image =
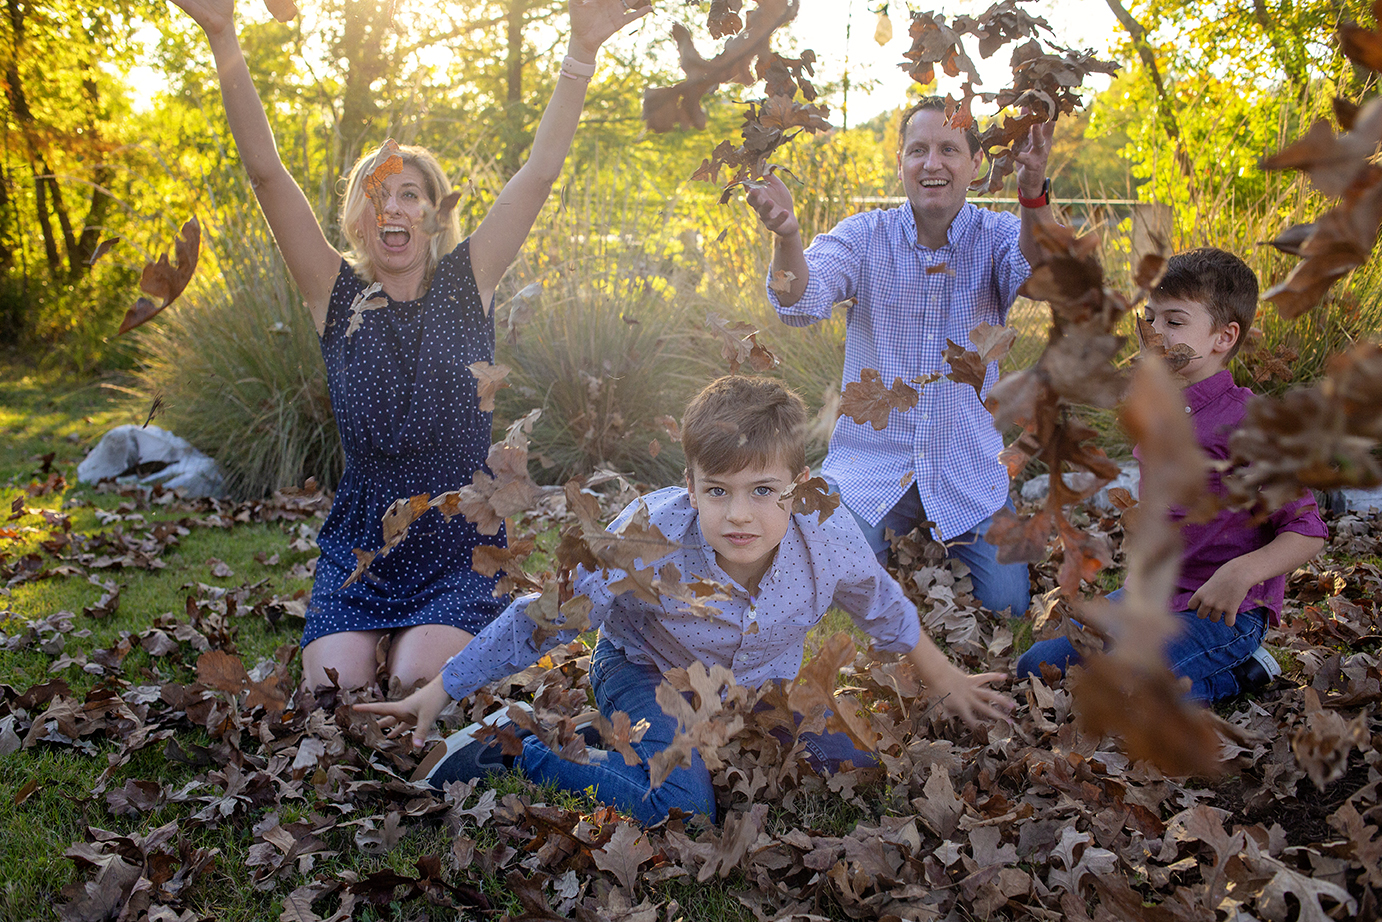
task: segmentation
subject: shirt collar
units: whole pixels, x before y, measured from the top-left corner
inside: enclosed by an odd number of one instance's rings
[[[977,206],[966,201],[947,229],[947,245],[954,246],[968,234],[980,220]],[[907,237],[914,248],[923,246],[919,243],[918,232],[915,215],[909,202],[904,202],[899,208],[903,214],[904,229]]]
[[[1227,370],[1223,370],[1203,380],[1190,385],[1185,390],[1184,394],[1190,413],[1197,413],[1221,397],[1235,386],[1231,373]]]

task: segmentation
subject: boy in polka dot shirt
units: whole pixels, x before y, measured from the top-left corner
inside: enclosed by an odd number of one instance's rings
[[[703,577],[723,585],[730,596],[712,617],[695,614],[665,596],[657,606],[611,589],[624,572],[578,569],[575,591],[591,600],[590,624],[601,632],[591,659],[590,678],[601,713],[626,712],[633,723],[649,722],[643,739],[632,746],[644,762],[630,767],[619,754],[593,750],[587,765],[566,761],[533,736],[526,736],[520,756],[504,757],[497,745],[478,742],[479,724],[454,733],[424,760],[427,781],[435,787],[518,766],[533,780],[573,790],[594,789],[597,797],[652,824],[673,808],[716,817],[710,774],[699,754],[655,789],[650,786],[648,760],[672,742],[678,722],[664,713],[654,698],[664,672],[696,662],[730,668],[741,686],[794,678],[800,670],[805,636],[833,605],[845,610],[881,650],[905,653],[930,693],[941,698],[944,709],[971,724],[1000,717],[1012,709],[1012,700],[990,687],[1002,673],[969,674],[953,665],[922,631],[916,609],[878,561],[850,515],[791,514],[781,494],[809,477],[805,461],[806,408],[798,396],[767,377],[729,376],[713,382],[689,403],[682,425],[687,484],[656,491],[626,509],[609,528],[617,530],[645,503],[652,523],[681,548],[642,565],[659,570],[670,562],[688,581]],[[572,640],[574,631],[533,644],[534,623],[525,613],[535,594],[518,599],[446,665],[439,677],[404,700],[356,706],[412,727],[415,746],[422,746],[447,699],[464,698],[485,684],[524,669],[557,644]],[[873,755],[855,749],[844,733],[803,734],[809,763],[821,771],[875,763]]]

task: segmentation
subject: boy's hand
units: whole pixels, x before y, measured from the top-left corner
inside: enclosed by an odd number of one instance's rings
[[[941,698],[941,708],[946,714],[958,717],[973,729],[983,723],[1006,718],[1014,709],[1015,703],[1011,697],[987,686],[1008,679],[1005,673],[970,674],[952,666],[949,675],[926,681],[927,691]]]
[[[746,200],[750,207],[756,211],[765,227],[779,236],[788,237],[800,232],[799,224],[794,212],[794,204],[790,192],[782,181],[774,174],[770,174],[761,185],[755,185],[748,188]]]
[[[1190,598],[1188,605],[1201,618],[1208,618],[1214,622],[1222,621],[1228,626],[1233,626],[1240,607],[1255,582],[1247,582],[1234,561],[1229,561],[1220,567]]]
[[[451,699],[439,676],[403,699],[396,701],[361,703],[353,705],[354,710],[381,715],[380,725],[389,729],[388,736],[395,739],[409,728],[413,728],[412,738],[415,749],[423,747],[441,711]]]

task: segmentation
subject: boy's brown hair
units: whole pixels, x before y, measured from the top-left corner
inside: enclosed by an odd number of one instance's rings
[[[1258,280],[1250,268],[1238,256],[1218,248],[1202,247],[1175,255],[1168,260],[1165,275],[1149,296],[1151,301],[1178,300],[1196,302],[1206,308],[1216,328],[1221,329],[1234,321],[1240,326],[1237,338],[1225,357],[1225,361],[1232,359],[1242,346],[1255,319],[1259,291]]]
[[[794,475],[806,466],[805,452],[807,409],[799,396],[776,380],[758,376],[728,375],[713,381],[690,401],[682,421],[681,438],[690,478],[697,467],[707,475],[723,475],[783,462]]]

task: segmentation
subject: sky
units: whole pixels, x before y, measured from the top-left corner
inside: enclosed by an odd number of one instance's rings
[[[888,6],[894,37],[882,47],[874,39],[879,10],[888,0],[801,0],[801,13],[790,26],[785,44],[775,36],[776,49],[795,54],[808,47],[817,53],[816,83],[835,83],[848,71],[851,84],[848,100],[848,124],[857,124],[898,106],[905,99],[912,79],[898,67],[911,43],[908,35],[909,17],[906,4],[895,0]],[[1105,59],[1115,38],[1116,20],[1104,0],[1030,0],[1022,5],[1030,14],[1043,16],[1052,27],[1054,41],[1066,47],[1092,50]],[[987,60],[978,57],[977,43],[967,36],[967,47],[983,78],[982,90],[994,91],[1009,83],[1009,58],[1013,45],[1005,46]],[[673,22],[690,12],[676,0],[653,0],[654,11],[645,19],[643,28],[624,39],[645,43],[647,30],[669,35]],[[991,6],[994,0],[960,0],[945,5],[917,1],[914,8],[941,13],[948,21],[961,14],[976,16]],[[135,98],[148,100],[162,86],[157,74],[149,68],[139,67],[129,77],[139,91]],[[241,15],[254,21],[269,18],[259,3],[242,3]],[[831,123],[842,127],[847,121],[838,98],[831,98]],[[960,81],[942,76],[939,92],[958,92]],[[698,48],[709,59],[719,50],[702,35]],[[1097,91],[1107,87],[1108,78],[1091,74],[1087,85]],[[976,115],[986,112],[982,105],[975,104]]]
[[[802,0],[802,10],[792,28],[798,49],[812,48],[818,57],[817,76],[822,83],[841,79],[847,58],[851,83],[848,118],[850,124],[856,124],[897,106],[905,98],[911,79],[897,66],[911,43],[908,33],[909,18],[905,4],[894,0],[888,6],[894,37],[883,47],[873,39],[882,0]],[[1092,50],[1107,60],[1118,24],[1104,0],[1042,0],[1023,4],[1029,14],[1043,16],[1050,23],[1056,42],[1066,47]],[[1010,82],[1009,58],[1013,45],[1005,46],[986,61],[978,57],[977,42],[966,35],[967,47],[983,78],[981,89],[995,91]],[[948,21],[961,14],[976,16],[991,6],[994,0],[963,0],[946,4],[914,3],[914,9],[941,13]],[[942,77],[939,91],[958,91],[960,81]],[[1107,78],[1094,74],[1089,80],[1090,87],[1101,90],[1107,86]],[[832,105],[831,123],[842,126],[844,116]]]

